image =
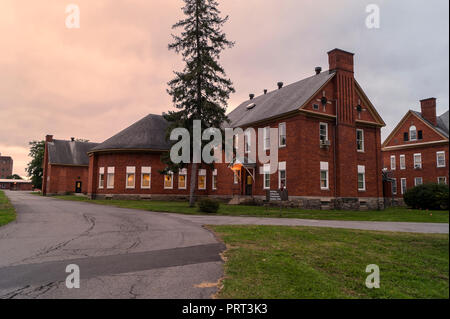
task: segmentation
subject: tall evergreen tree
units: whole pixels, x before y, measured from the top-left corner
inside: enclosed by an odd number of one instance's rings
[[[214,0],[184,0],[185,4],[183,11],[186,17],[174,25],[173,29],[182,29],[181,35],[172,35],[173,43],[169,44],[169,50],[173,50],[177,53],[182,55],[185,66],[182,72],[175,72],[175,78],[168,83],[169,87],[167,91],[172,97],[173,105],[179,110],[170,112],[164,116],[169,123],[167,135],[170,136],[170,131],[177,127],[185,128],[193,135],[193,120],[200,120],[203,128],[220,128],[228,119],[225,113],[229,96],[234,90],[231,80],[227,78],[225,71],[219,63],[220,55],[224,49],[233,47],[234,43],[228,40],[222,29],[229,17],[222,18],[218,9],[218,2]],[[194,199],[198,165],[192,162],[191,168],[190,191],[190,205],[194,206]],[[168,165],[170,169],[176,171],[187,164],[174,165],[167,154],[162,158]],[[192,148],[193,144],[191,140],[191,163],[192,161]]]

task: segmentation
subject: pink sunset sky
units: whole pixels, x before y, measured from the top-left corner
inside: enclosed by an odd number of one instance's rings
[[[181,57],[168,50],[172,25],[182,17],[182,0],[69,0],[1,0],[0,6],[0,154],[14,157],[14,172],[26,177],[25,168],[28,161],[28,141],[43,140],[46,134],[53,134],[56,139],[83,138],[95,142],[101,142],[149,113],[160,114],[172,108],[171,100],[166,91],[167,83],[172,77],[172,71],[182,69]],[[387,124],[383,132],[384,137],[409,109],[420,110],[419,100],[432,96],[438,98],[438,115],[448,109],[449,63],[448,0],[430,1],[292,0],[222,0],[219,5],[223,15],[229,15],[230,19],[225,28],[228,38],[236,42],[235,48],[224,52],[221,61],[236,89],[229,102],[228,112],[248,98],[249,93],[261,94],[264,89],[275,90],[278,80],[288,84],[314,74],[314,67],[319,66],[328,69],[327,51],[336,47],[355,53],[355,75]],[[65,28],[66,6],[72,3],[80,6],[81,26],[78,30]],[[380,29],[368,29],[365,24],[367,4],[379,4],[381,22]]]

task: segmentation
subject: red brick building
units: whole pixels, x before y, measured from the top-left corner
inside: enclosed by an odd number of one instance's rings
[[[390,174],[393,180],[391,186],[386,189],[386,197],[393,197],[402,198],[404,193],[407,189],[423,183],[438,183],[447,184],[449,176],[449,168],[448,164],[449,150],[449,110],[440,116],[436,115],[436,98],[421,100],[421,112],[409,110],[401,120],[382,145],[382,150],[384,167]]]
[[[1,153],[0,156],[0,179],[5,179],[13,174],[13,160],[11,157],[7,156],[1,156]]]
[[[33,186],[31,181],[27,180],[9,179],[0,179],[0,190],[4,190],[23,191],[29,191],[33,190]]]
[[[81,142],[72,138],[70,141],[53,139],[53,135],[46,135],[45,148],[43,165],[42,190],[43,195],[48,195],[72,193],[87,193],[88,183],[88,172],[89,160],[87,152],[98,144],[97,143]]]
[[[319,67],[313,76],[287,86],[278,82],[278,89],[258,96],[251,94],[249,100],[245,101],[229,114],[232,128],[279,128],[279,136],[275,140],[265,137],[263,142],[256,139],[255,143],[276,144],[279,154],[278,170],[275,174],[266,173],[259,159],[253,164],[233,165],[234,171],[226,164],[216,164],[214,170],[204,167],[199,168],[196,189],[196,195],[230,198],[235,195],[248,196],[260,199],[264,198],[267,190],[285,186],[289,194],[289,200],[299,207],[312,208],[331,207],[347,209],[383,208],[381,141],[380,129],[385,124],[354,77],[354,54],[338,49],[328,52],[330,70],[322,72]],[[150,115],[89,151],[88,193],[93,197],[146,197],[150,198],[169,197],[187,197],[189,190],[190,169],[163,176],[159,172],[165,168],[160,159],[161,154],[169,150],[170,146],[165,139],[166,122],[160,115]]]

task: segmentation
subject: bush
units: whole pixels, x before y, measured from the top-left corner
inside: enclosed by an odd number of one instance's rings
[[[215,214],[219,210],[220,204],[218,201],[210,199],[211,198],[202,198],[198,203],[198,205],[199,211],[207,213]]]
[[[449,189],[447,185],[433,184],[423,184],[410,189],[404,194],[404,198],[405,204],[412,208],[419,209],[448,210],[449,193]]]

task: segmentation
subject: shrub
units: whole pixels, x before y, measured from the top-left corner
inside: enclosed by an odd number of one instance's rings
[[[218,201],[210,199],[211,198],[202,198],[198,203],[198,205],[199,211],[212,214],[217,213],[218,209],[219,211],[220,204]]]
[[[448,210],[449,193],[449,189],[447,185],[433,184],[425,184],[414,187],[410,189],[404,194],[404,198],[405,204],[412,208],[419,209]]]

